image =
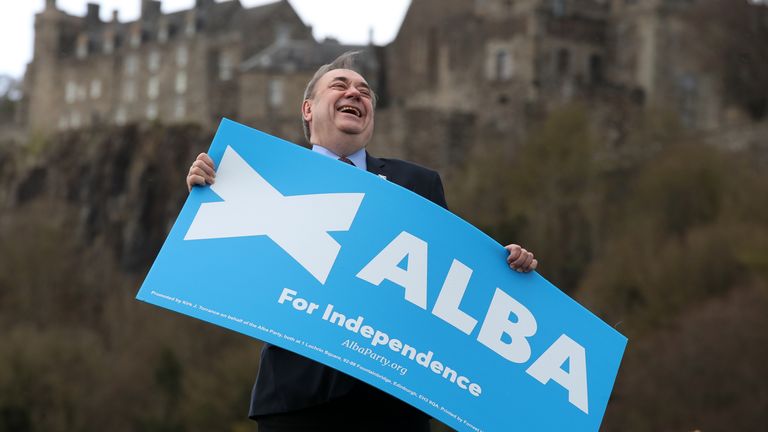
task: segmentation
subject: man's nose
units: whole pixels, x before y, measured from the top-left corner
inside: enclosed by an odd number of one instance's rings
[[[356,87],[352,86],[350,86],[347,90],[345,96],[351,98],[358,99],[361,97],[361,93]]]

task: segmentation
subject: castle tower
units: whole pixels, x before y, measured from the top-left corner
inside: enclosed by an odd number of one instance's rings
[[[610,76],[612,81],[635,91],[648,106],[678,113],[683,124],[691,128],[717,127],[721,113],[720,102],[718,96],[718,79],[713,73],[700,65],[693,51],[681,49],[670,49],[670,47],[690,46],[698,40],[698,29],[692,27],[686,15],[694,5],[690,2],[681,2],[666,0],[653,0],[629,3],[614,0],[612,4],[612,45],[610,49],[612,54]]]
[[[58,57],[61,27],[66,17],[64,13],[57,9],[55,0],[46,0],[45,9],[35,16],[35,23],[34,58],[28,67],[25,79],[25,93],[28,98],[28,110],[29,128],[31,132],[47,129],[57,114],[55,107],[51,102],[51,98],[62,90],[57,82],[58,70]]]

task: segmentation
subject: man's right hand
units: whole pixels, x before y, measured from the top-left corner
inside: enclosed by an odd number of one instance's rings
[[[187,185],[189,192],[194,185],[203,186],[207,184],[213,184],[215,180],[215,166],[213,160],[205,153],[200,153],[190,168],[186,180]]]

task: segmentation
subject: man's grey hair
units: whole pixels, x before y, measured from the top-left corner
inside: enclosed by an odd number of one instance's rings
[[[315,96],[315,87],[318,80],[329,71],[339,69],[348,69],[359,73],[362,75],[364,71],[362,63],[358,57],[362,51],[349,51],[342,54],[330,63],[322,66],[317,70],[312,78],[308,83],[304,92],[303,101],[310,100]],[[302,116],[303,128],[304,134],[307,142],[311,144],[311,133],[308,122]],[[375,110],[377,99],[377,95],[371,89],[372,95],[372,106]]]

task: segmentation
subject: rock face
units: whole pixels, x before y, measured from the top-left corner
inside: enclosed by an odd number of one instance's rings
[[[197,127],[128,126],[59,135],[45,142],[32,140],[16,148],[0,140],[0,341],[0,431],[88,431],[175,430],[198,431],[245,428],[251,425],[243,413],[248,404],[249,390],[258,364],[260,343],[250,338],[171,313],[164,313],[133,298],[187,195],[185,176],[194,157],[208,148],[212,136]]]
[[[14,213],[28,206],[43,203],[66,214],[48,214],[52,223],[71,223],[70,231],[81,247],[101,248],[106,252],[112,253],[122,268],[130,272],[141,271],[149,265],[159,249],[186,196],[185,176],[189,166],[199,152],[206,151],[211,139],[209,134],[194,126],[160,127],[127,126],[75,132],[56,136],[43,143],[32,143],[22,148],[3,147],[0,151],[0,195],[4,219],[12,218]]]

